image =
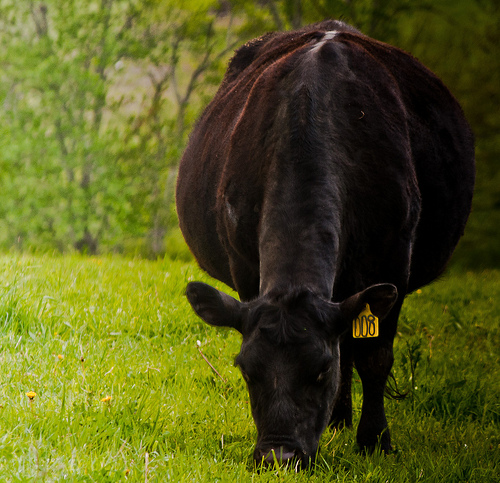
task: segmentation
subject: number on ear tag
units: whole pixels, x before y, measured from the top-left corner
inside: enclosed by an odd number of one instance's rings
[[[368,304],[367,303],[365,309],[361,312],[357,318],[353,320],[353,338],[365,338],[378,337],[379,333],[379,321],[377,317],[372,313]]]

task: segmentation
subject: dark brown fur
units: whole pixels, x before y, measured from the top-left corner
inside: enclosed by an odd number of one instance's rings
[[[350,384],[353,362],[362,378],[364,399],[357,440],[361,447],[391,448],[383,404],[384,387],[393,362],[392,348],[399,312],[405,295],[441,275],[463,231],[470,210],[474,180],[474,153],[472,133],[456,100],[438,78],[409,54],[367,37],[341,22],[328,21],[293,32],[269,34],[249,43],[236,52],[220,88],[195,127],[180,166],[177,190],[177,206],[182,233],[203,270],[238,291],[243,304],[197,283],[188,287],[188,298],[199,315],[211,324],[235,326],[244,336],[239,362],[245,366],[245,356],[262,369],[262,379],[271,384],[261,391],[247,380],[259,434],[256,458],[269,459],[270,450],[281,451],[283,461],[293,457],[309,461],[326,422],[352,424]],[[382,313],[379,338],[358,341],[342,334],[367,300]],[[269,342],[269,334],[289,332],[265,327],[288,323],[315,334],[307,349],[291,338],[286,349],[278,349]],[[328,380],[306,401],[299,396],[315,382]],[[276,313],[272,322],[248,315],[253,313]],[[280,416],[278,429],[271,427],[277,413],[270,401],[278,401]],[[322,360],[328,367],[328,378],[317,375]],[[304,382],[299,373],[309,374],[316,367],[312,381]],[[323,333],[317,330],[318,324],[328,327]]]

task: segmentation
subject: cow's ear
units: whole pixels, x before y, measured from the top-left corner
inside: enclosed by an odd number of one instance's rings
[[[232,297],[202,282],[191,282],[187,285],[186,294],[189,302],[196,313],[200,317],[209,324],[215,326],[221,326],[234,328],[242,333],[242,319],[244,304],[238,301]]]
[[[340,304],[342,312],[346,320],[350,321],[357,317],[366,306],[366,304],[369,304],[371,312],[380,319],[385,318],[388,314],[396,301],[398,296],[397,288],[391,284],[378,284],[373,285],[362,291],[350,297]]]

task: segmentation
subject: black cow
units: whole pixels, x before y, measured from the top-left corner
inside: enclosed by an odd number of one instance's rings
[[[383,451],[391,450],[383,398],[385,385],[393,362],[393,344],[399,312],[406,294],[439,277],[462,234],[470,211],[475,174],[473,136],[459,105],[441,81],[408,53],[365,36],[353,28],[339,21],[327,21],[292,32],[268,34],[244,45],[234,54],[219,90],[196,125],[180,165],[177,190],[177,207],[182,233],[203,270],[238,291],[241,302],[205,284],[189,283],[186,296],[198,315],[209,324],[236,328],[243,336],[241,350],[236,359],[249,390],[252,411],[258,433],[255,460],[267,462],[296,460],[306,465],[315,456],[321,434],[329,423],[352,425],[351,382],[353,363],[362,379],[364,401],[356,439],[361,448],[371,449],[379,442]]]

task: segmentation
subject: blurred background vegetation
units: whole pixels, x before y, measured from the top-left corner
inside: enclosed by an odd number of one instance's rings
[[[439,75],[460,101],[475,133],[478,178],[473,212],[465,235],[453,263],[466,269],[500,268],[500,99],[500,2],[494,0],[47,0],[0,0],[0,250],[117,253],[155,258],[161,256],[189,257],[178,230],[174,202],[174,188],[178,162],[194,121],[215,92],[234,49],[247,40],[272,30],[290,29],[327,18],[339,18],[354,25],[370,36],[408,50]]]

